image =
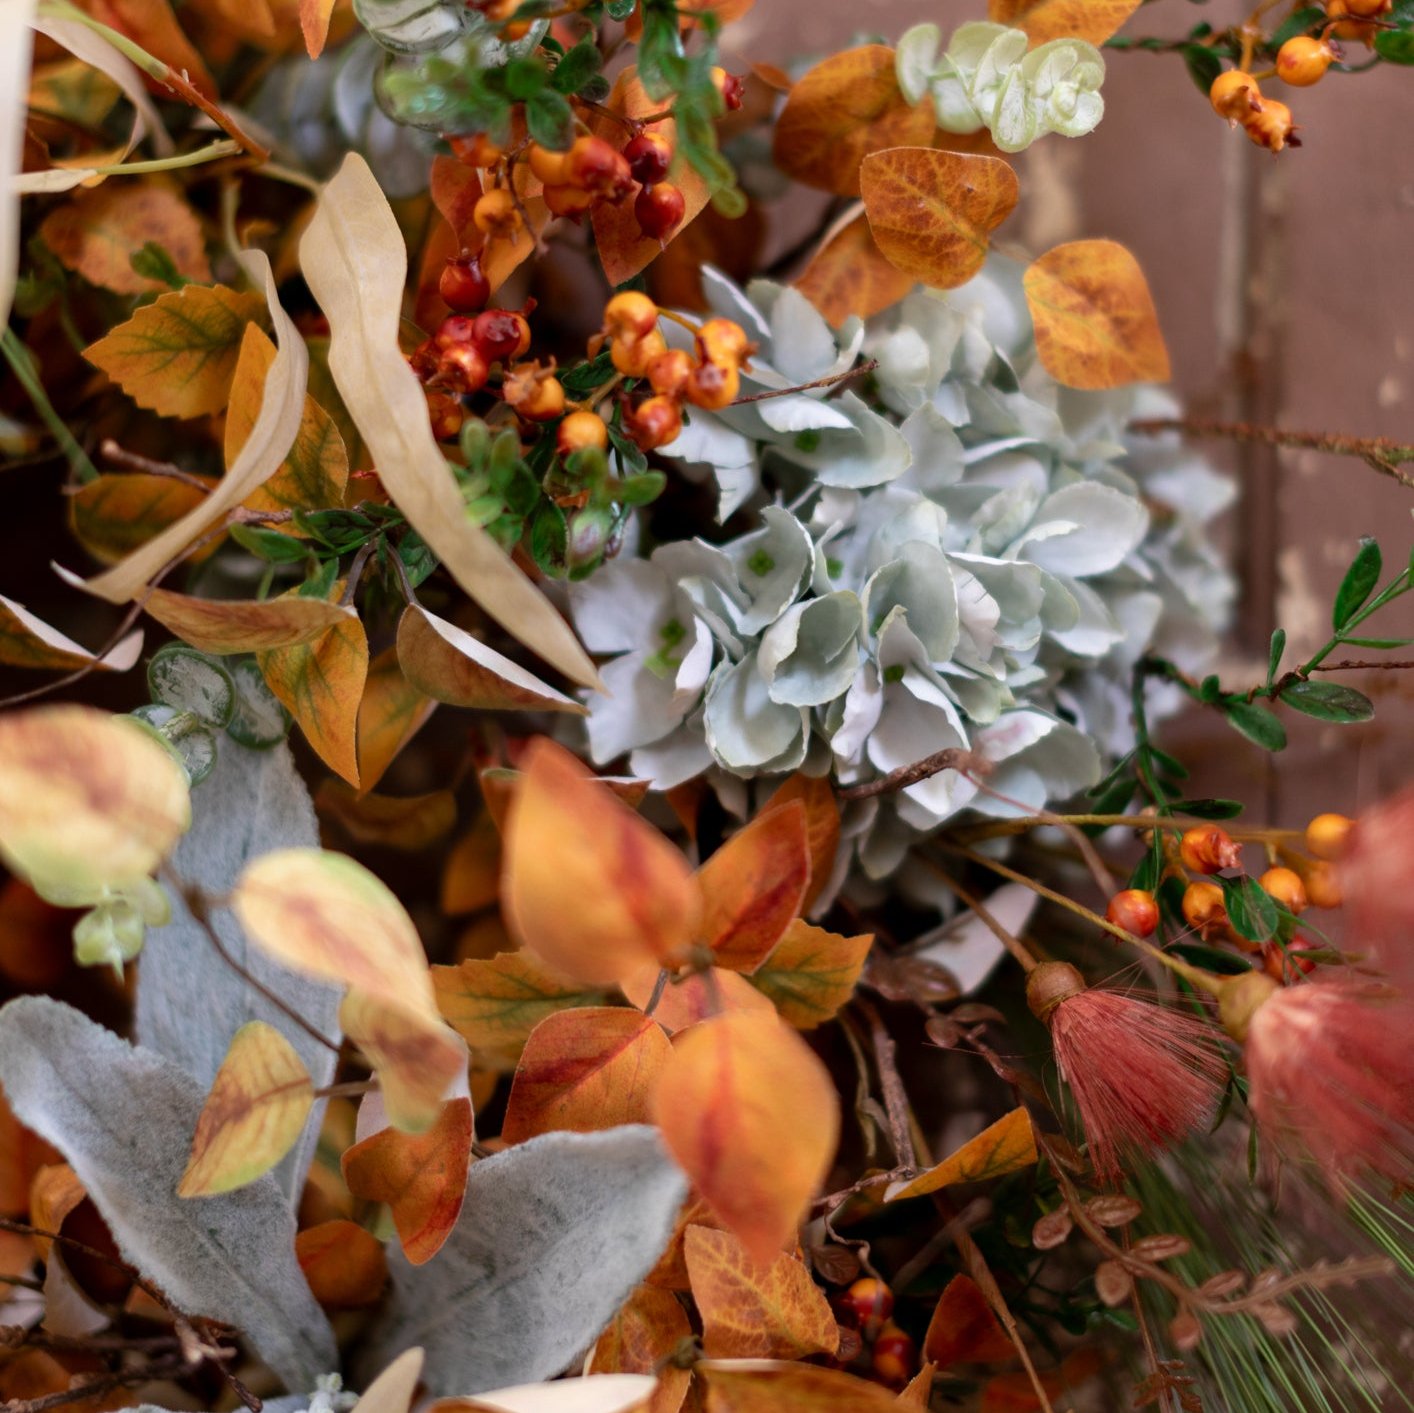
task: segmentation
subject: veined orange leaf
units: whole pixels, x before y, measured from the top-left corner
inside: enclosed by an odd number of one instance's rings
[[[435,1123],[455,1081],[467,1073],[466,1044],[438,1018],[430,1018],[425,1011],[352,988],[345,996],[338,1013],[344,1034],[362,1051],[377,1076],[385,1111],[394,1127],[412,1133],[423,1132]]]
[[[843,1413],[897,1413],[896,1397],[882,1386],[837,1370],[795,1362],[710,1360],[697,1364],[696,1372],[706,1383],[706,1413]]]
[[[702,1022],[679,1035],[654,1097],[654,1116],[669,1149],[723,1224],[739,1238],[754,1261],[767,1265],[795,1231],[834,1158],[839,1125],[838,1098],[826,1068],[799,1036],[773,1015],[745,1011]]]
[[[959,1274],[950,1281],[935,1308],[924,1342],[924,1357],[945,1371],[958,1363],[991,1363],[1009,1360],[1015,1356],[1015,1348],[976,1282],[967,1274]]]
[[[266,317],[266,302],[258,294],[220,286],[190,285],[157,297],[85,350],[85,356],[139,405],[165,416],[192,418],[215,413],[227,405],[244,333]]]
[[[502,901],[508,925],[523,945],[552,966],[589,985],[612,985],[651,962],[675,964],[686,958],[701,905],[687,862],[673,845],[619,800],[567,751],[545,738],[536,738],[525,755],[523,772],[511,801],[506,830]]]
[[[111,671],[126,671],[135,664],[141,652],[143,635],[140,629],[128,634],[101,656],[96,656],[36,616],[16,601],[0,595],[0,665],[41,669],[96,668]]]
[[[553,1130],[587,1132],[647,1121],[652,1091],[673,1049],[661,1027],[652,1019],[625,1007],[561,1010],[546,1017],[528,1037],[514,1076],[502,1129],[502,1138],[511,1145]]]
[[[652,1017],[672,1035],[715,1015],[747,1011],[771,1013],[774,1009],[770,1000],[740,973],[714,967],[708,971],[671,979],[663,989]],[[657,988],[660,969],[651,965],[620,982],[620,988],[629,1001],[642,1011]]]
[[[597,1341],[586,1361],[586,1372],[592,1375],[631,1374],[658,1374],[659,1382],[644,1413],[676,1413],[685,1399],[692,1376],[690,1370],[667,1362],[681,1343],[693,1335],[685,1309],[671,1292],[642,1284],[636,1288]]]
[[[832,1019],[853,994],[873,941],[873,934],[845,937],[796,919],[764,963],[752,974],[751,983],[773,1002],[782,1019],[799,1029],[810,1029]]]
[[[432,966],[431,973],[441,1014],[473,1049],[502,1050],[519,1047],[545,1018],[571,1007],[595,1007],[605,999],[604,992],[588,988],[551,968],[529,953],[509,950],[489,959],[465,960],[454,966]]]
[[[470,1099],[459,1097],[445,1103],[432,1126],[420,1134],[409,1134],[390,1128],[379,1131],[348,1149],[342,1159],[344,1178],[355,1196],[389,1205],[404,1254],[413,1265],[423,1264],[436,1254],[452,1231],[463,1204],[473,1137],[473,1117]]]
[[[933,1385],[937,1370],[935,1364],[926,1360],[918,1372],[898,1395],[897,1403],[902,1406],[926,1409],[930,1408]]]
[[[1025,30],[1033,47],[1056,39],[1077,38],[1099,46],[1114,35],[1138,8],[1142,0],[988,0],[988,18],[993,22]]]
[[[69,522],[76,538],[92,556],[104,564],[115,564],[200,505],[207,493],[200,485],[142,473],[126,474],[100,474],[96,479],[77,488],[68,499]],[[196,563],[217,548],[214,540],[210,547],[193,555],[189,562]]]
[[[321,55],[326,42],[330,23],[336,0],[299,0],[299,16],[302,33],[309,58],[316,59]]]
[[[440,907],[445,916],[453,917],[478,912],[495,904],[499,896],[501,865],[500,833],[487,809],[483,808],[470,828],[454,844],[444,864],[440,894]]]
[[[407,682],[398,662],[396,647],[390,645],[369,664],[357,717],[357,763],[361,789],[373,790],[402,750],[427,721],[437,704]]]
[[[323,1307],[337,1309],[370,1306],[379,1299],[388,1274],[384,1245],[371,1232],[347,1219],[332,1219],[298,1232],[295,1239],[296,1258],[315,1298]]]
[[[456,800],[451,791],[441,790],[415,796],[392,796],[358,792],[341,779],[329,778],[322,782],[315,796],[316,807],[322,817],[335,822],[356,842],[411,852],[420,851],[447,835],[456,823]]]
[[[922,146],[930,141],[937,126],[929,104],[910,105],[896,84],[894,49],[872,43],[836,53],[815,66],[793,85],[776,123],[774,142],[775,163],[791,178],[842,195],[860,195],[860,164],[869,154],[885,148]]]
[[[866,215],[860,214],[841,228],[820,249],[794,284],[835,328],[852,315],[867,320],[898,302],[914,287],[914,279],[900,270],[881,252],[871,232]]]
[[[1039,1156],[1030,1116],[1024,1108],[1017,1108],[1005,1115],[941,1162],[916,1178],[890,1184],[885,1191],[885,1200],[890,1202],[927,1194],[951,1185],[989,1180],[1034,1164]]]
[[[685,1235],[685,1256],[692,1292],[703,1321],[703,1347],[708,1359],[802,1359],[818,1354],[834,1356],[839,1344],[839,1328],[827,1299],[802,1262],[783,1252],[765,1266],[751,1260],[740,1242],[729,1232],[691,1225]]]
[[[1135,257],[1123,245],[1107,240],[1086,240],[1059,245],[1029,265],[1024,277],[1024,291],[1034,324],[1038,357],[1048,373],[1065,386],[1089,390],[1109,389],[1137,381],[1166,381],[1170,376],[1169,358],[1148,284]]]
[[[952,288],[968,282],[983,265],[989,246],[989,235],[1015,208],[1019,190],[1014,169],[1001,158],[941,151],[925,147],[894,147],[866,156],[860,170],[861,188],[871,232],[881,252],[900,270],[915,279],[939,288]]]
[[[798,772],[788,778],[770,798],[765,808],[771,809],[799,800],[804,808],[810,857],[810,879],[801,911],[806,914],[829,882],[833,872],[840,834],[840,815],[832,784],[828,776],[814,777]]]
[[[159,588],[151,590],[143,605],[148,613],[180,638],[201,651],[217,655],[262,651],[310,643],[357,616],[351,606],[296,595],[264,600],[218,600],[198,598]]]
[[[1027,1371],[994,1375],[983,1387],[978,1413],[1041,1413],[1044,1408]],[[1075,1350],[1064,1359],[1060,1367],[1044,1371],[1040,1377],[1041,1387],[1053,1406],[1069,1406],[1065,1395],[1075,1393],[1104,1367],[1105,1359],[1097,1349],[1089,1347]]]
[[[251,1021],[236,1031],[205,1102],[193,1137],[190,1157],[177,1189],[179,1196],[190,1198],[218,1195],[242,1187],[267,1172],[283,1158],[300,1136],[313,1104],[313,1083],[305,1066],[287,1038],[265,1022]]]
[[[8,1213],[28,1213],[30,1224],[37,1229],[33,1239],[33,1248],[41,1260],[48,1261],[53,1244],[52,1238],[42,1233],[61,1233],[64,1221],[88,1199],[87,1190],[72,1168],[67,1163],[57,1162],[39,1168],[34,1174],[27,1195],[27,1206],[24,1200],[6,1209]]]

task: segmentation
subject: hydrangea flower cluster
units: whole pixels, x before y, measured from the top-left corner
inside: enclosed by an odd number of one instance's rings
[[[994,256],[977,279],[950,293],[919,289],[882,319],[833,331],[796,290],[758,281],[744,293],[709,271],[710,301],[761,344],[742,385],[747,392],[775,392],[843,372],[862,354],[878,362],[868,383],[785,395],[699,414],[667,450],[689,474],[715,477],[721,518],[752,527],[717,544],[697,537],[622,556],[572,591],[574,620],[590,651],[614,655],[602,670],[609,694],[590,697],[589,750],[600,766],[627,754],[633,772],[665,790],[707,771],[729,806],[746,802],[740,782],[800,770],[853,785],[955,746],[991,763],[986,790],[955,769],[850,806],[844,823],[865,873],[877,879],[897,870],[914,841],[965,809],[991,814],[1030,811],[1095,784],[1107,759],[1130,747],[1129,668],[1150,647],[1195,670],[1214,651],[1233,588],[1203,526],[1231,500],[1231,484],[1175,442],[1131,437],[1128,422],[1168,407],[1152,388],[1087,394],[1059,387],[1038,363],[1018,265]]]

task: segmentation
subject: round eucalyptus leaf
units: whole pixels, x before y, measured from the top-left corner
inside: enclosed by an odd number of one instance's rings
[[[235,709],[226,729],[228,734],[240,744],[252,749],[269,749],[286,739],[292,718],[266,684],[254,659],[246,658],[231,664],[230,673],[235,690]]]
[[[212,727],[223,728],[231,721],[236,702],[236,693],[230,674],[218,660],[181,643],[170,643],[160,649],[149,662],[147,673],[148,686],[154,701],[193,714]]]

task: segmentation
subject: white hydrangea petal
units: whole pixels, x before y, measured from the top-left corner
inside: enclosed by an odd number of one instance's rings
[[[581,641],[590,653],[616,653],[646,646],[670,614],[674,590],[671,581],[652,562],[619,557],[606,564],[591,577],[569,586],[570,609]]]
[[[688,706],[679,699],[673,678],[648,669],[644,652],[624,654],[603,666],[601,673],[606,691],[589,694],[586,725],[592,761],[601,766],[636,748],[659,740],[681,724]]]
[[[837,354],[836,336],[817,308],[795,287],[786,287],[780,291],[770,315],[772,364],[792,386],[812,381],[826,374],[834,365]]]
[[[847,391],[834,401],[834,406],[845,414],[852,425],[851,431],[830,429],[813,434],[816,439],[808,449],[794,444],[780,448],[782,454],[792,461],[812,469],[822,484],[858,488],[880,485],[902,475],[911,464],[912,454],[899,429],[877,413],[853,392]]]
[[[941,32],[937,24],[923,23],[911,27],[900,38],[895,49],[895,68],[898,85],[908,102],[916,105],[927,95],[930,80],[936,67],[941,46]]]
[[[845,693],[860,669],[859,641],[863,625],[862,607],[857,595],[843,590],[795,607],[764,634],[759,651],[760,668],[768,681],[770,698],[775,702],[800,707],[820,706]]]
[[[900,547],[898,557],[875,572],[866,585],[863,597],[867,621],[872,625],[880,625],[895,606],[907,612],[909,628],[918,636],[931,662],[947,661],[957,645],[960,627],[956,590],[946,555],[937,547],[911,540]]]
[[[1140,500],[1091,481],[1078,481],[1055,492],[1037,507],[1034,525],[1025,538],[1024,556],[1047,571],[1082,578],[1104,573],[1118,566],[1143,538],[1149,526],[1149,513]],[[1043,537],[1040,532],[1054,522],[1071,527],[1063,535]]]
[[[807,720],[806,711],[771,702],[753,652],[739,662],[720,667],[713,675],[708,688],[704,718],[706,742],[714,758],[730,771],[751,774],[782,758],[788,758],[797,748],[803,757]]]

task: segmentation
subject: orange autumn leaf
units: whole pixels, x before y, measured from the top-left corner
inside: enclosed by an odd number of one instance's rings
[[[64,1222],[87,1198],[87,1190],[68,1163],[58,1162],[40,1168],[35,1172],[28,1193],[28,1218],[36,1233],[32,1238],[34,1250],[41,1260],[48,1261],[53,1242],[49,1237],[39,1233],[60,1233]],[[14,1210],[17,1216],[26,1210],[21,1207]]]
[[[354,1308],[375,1303],[380,1296],[388,1274],[384,1246],[373,1234],[350,1220],[335,1218],[298,1232],[295,1239],[296,1259],[316,1301],[327,1308]]]
[[[200,220],[174,184],[150,180],[107,183],[79,194],[50,212],[40,226],[41,238],[60,262],[92,283],[122,294],[144,294],[163,289],[162,283],[139,275],[131,266],[130,255],[151,241],[161,244],[182,276],[203,285],[212,281]]]
[[[135,665],[141,652],[143,636],[140,630],[126,635],[100,655],[93,653],[32,613],[18,602],[0,595],[0,664],[35,669],[126,671]]]
[[[915,281],[896,266],[878,249],[866,216],[860,215],[842,228],[820,249],[794,284],[835,328],[852,315],[866,320],[895,304],[913,288]]]
[[[908,276],[938,288],[952,288],[967,282],[981,267],[988,251],[990,234],[1016,206],[1019,190],[1016,175],[1010,164],[999,158],[903,146],[873,153],[865,159],[860,171],[862,192],[871,233],[885,257]]]
[[[698,936],[712,950],[720,967],[750,974],[762,963],[800,912],[810,877],[810,855],[804,804],[793,800],[763,812],[725,842],[694,875],[704,902]]]
[[[873,942],[872,933],[849,937],[833,933],[798,919],[792,923],[779,943],[750,980],[772,1002],[783,1019],[798,1029],[811,1029],[833,1018],[853,994]]]
[[[924,1342],[923,1356],[944,1371],[959,1363],[995,1363],[1015,1357],[1015,1347],[987,1302],[979,1286],[968,1275],[960,1274],[953,1278],[945,1289],[933,1313]]]
[[[358,775],[363,790],[373,790],[396,758],[427,721],[437,704],[410,684],[401,670],[395,646],[389,646],[369,664],[356,720]]]
[[[1027,1372],[997,1374],[984,1385],[978,1413],[1042,1413],[1044,1407]],[[1047,1398],[1058,1404],[1069,1394],[1077,1392],[1084,1383],[1095,1376],[1105,1364],[1102,1357],[1094,1348],[1079,1349],[1067,1356],[1059,1368],[1046,1371],[1040,1377],[1041,1386]]]
[[[265,1022],[251,1021],[236,1031],[203,1106],[192,1142],[190,1157],[177,1188],[179,1197],[194,1198],[230,1192],[251,1182],[275,1166],[298,1140],[313,1104],[313,1084],[307,1069],[288,1039]]]
[[[419,1135],[405,1134],[393,1128],[381,1130],[344,1152],[341,1166],[350,1191],[359,1198],[388,1204],[404,1254],[412,1265],[422,1265],[441,1248],[454,1227],[461,1210],[467,1182],[473,1136],[473,1114],[470,1100],[461,1096],[445,1103],[432,1126]]]
[[[553,1130],[590,1132],[648,1120],[652,1092],[673,1050],[662,1028],[652,1019],[630,1009],[602,1007],[559,1011],[545,1018],[528,1037],[513,1080],[500,1136],[511,1145]]]
[[[753,1260],[767,1265],[792,1235],[824,1178],[834,1156],[839,1126],[838,1098],[825,1066],[798,1036],[773,1015],[741,1011],[705,1021],[680,1034],[654,1095],[653,1113],[669,1149],[723,1224],[739,1238]]]
[[[435,1123],[454,1082],[467,1071],[466,1044],[445,1024],[420,1010],[356,990],[349,990],[340,1006],[339,1017],[344,1034],[361,1050],[376,1074],[388,1119],[396,1128],[411,1133],[422,1133]]]
[[[688,865],[676,847],[620,801],[567,751],[547,739],[537,737],[526,753],[523,772],[510,804],[506,828],[502,907],[510,930],[526,948],[557,969],[591,986],[614,983],[652,962],[672,965],[686,958],[701,906]]]
[[[673,1233],[658,1262],[645,1278],[646,1283],[656,1288],[678,1292],[688,1292],[690,1288],[685,1256],[686,1231],[693,1226],[705,1226],[723,1230],[716,1216],[699,1194],[691,1191],[678,1214]]]
[[[1046,371],[1064,386],[1101,391],[1137,381],[1166,381],[1170,376],[1169,358],[1148,284],[1136,259],[1123,245],[1107,240],[1085,240],[1058,245],[1030,265],[1024,275],[1024,290],[1035,328],[1037,353]]]
[[[470,828],[453,845],[443,866],[440,894],[440,906],[444,916],[453,917],[478,912],[495,904],[499,896],[501,863],[500,835],[489,812],[483,808]]]
[[[803,183],[842,195],[860,195],[860,164],[869,154],[886,148],[920,146],[930,141],[937,126],[928,104],[910,105],[896,84],[894,49],[871,44],[850,49],[823,60],[795,83],[778,118],[774,138],[774,160],[787,175]]]
[[[412,852],[427,848],[450,833],[456,822],[456,800],[451,791],[440,790],[414,796],[393,796],[358,792],[341,779],[329,778],[321,783],[315,795],[315,805],[322,819],[336,822],[348,836],[358,843]]]
[[[280,467],[244,503],[245,508],[256,511],[316,510],[342,506],[349,474],[349,463],[344,441],[333,418],[307,394],[296,438]],[[244,331],[231,384],[224,432],[223,453],[227,469],[233,465],[250,436],[261,409],[266,380],[277,353],[275,345],[257,324],[249,324]]]
[[[692,1293],[703,1322],[703,1347],[708,1359],[802,1359],[818,1354],[833,1356],[839,1347],[839,1329],[828,1300],[801,1261],[783,1252],[765,1266],[751,1260],[740,1242],[730,1233],[701,1226],[689,1226],[685,1238],[685,1257]]]
[[[268,317],[265,299],[253,291],[237,291],[224,286],[188,285],[180,290],[164,293],[84,350],[84,356],[140,405],[166,417],[194,418],[220,411],[229,402],[243,337]]]
[[[183,32],[168,0],[89,0],[84,7],[98,20],[132,39],[150,54],[166,63],[179,73],[185,73],[192,86],[207,98],[216,97],[215,86],[200,53]]]
[[[680,15],[698,15],[712,13],[720,24],[730,23],[744,17],[753,7],[757,0],[678,0],[677,8]]]
[[[889,1202],[924,1195],[954,1184],[991,1180],[1035,1163],[1039,1157],[1033,1125],[1027,1110],[1019,1107],[1006,1114],[945,1159],[914,1179],[890,1184],[885,1191],[885,1200]]]
[[[814,777],[798,772],[788,778],[770,798],[766,808],[772,809],[798,799],[805,809],[811,876],[801,911],[808,912],[828,882],[833,871],[840,834],[840,814],[832,783],[828,775]]]
[[[299,21],[309,59],[318,59],[324,48],[336,0],[299,0]]]
[[[749,1011],[771,1013],[774,1009],[770,1000],[741,974],[713,966],[709,971],[671,978],[661,992],[653,1017],[668,1033],[674,1034],[715,1015]],[[651,966],[619,983],[627,999],[641,1010],[645,1008],[656,989],[660,973],[658,967]]]
[[[22,880],[11,877],[0,884],[0,976],[22,990],[52,990],[73,964],[72,915],[45,901]],[[13,1192],[23,1191],[35,1166],[57,1160],[57,1152],[13,1119],[0,1093],[0,1215],[20,1210],[23,1202],[12,1205],[8,1199]]]
[[[299,596],[262,600],[220,600],[197,598],[160,588],[149,590],[143,605],[147,612],[185,642],[203,652],[219,655],[254,652],[309,643],[355,616],[352,607]]]
[[[929,1408],[933,1384],[936,1373],[936,1366],[926,1360],[915,1376],[899,1393],[897,1403],[905,1407]]]
[[[586,1361],[586,1372],[596,1375],[619,1373],[657,1374],[660,1380],[644,1413],[676,1413],[685,1399],[692,1376],[691,1370],[667,1362],[676,1349],[693,1334],[685,1309],[671,1292],[643,1284],[636,1288],[597,1341]]]
[[[69,524],[81,545],[101,563],[114,565],[194,509],[207,495],[200,485],[164,477],[140,473],[136,474],[104,474],[78,488],[68,499]],[[212,545],[192,556],[191,563],[198,563],[216,549],[216,540]]]
[[[706,1385],[706,1413],[811,1413],[898,1413],[894,1394],[882,1386],[840,1371],[797,1362],[739,1361],[706,1361],[694,1367]]]
[[[1142,0],[988,0],[988,18],[993,22],[1025,30],[1033,47],[1056,39],[1077,38],[1098,46],[1112,37],[1138,8]]]
[[[484,190],[477,170],[451,156],[440,154],[433,158],[429,174],[429,194],[436,208],[450,228],[455,247],[476,250],[480,248],[484,238],[473,222],[474,209]]]
[[[615,287],[643,271],[663,250],[663,242],[642,234],[630,199],[616,204],[598,202],[590,213],[596,245],[606,280]],[[648,97],[632,66],[619,75],[606,105],[615,113],[635,121],[663,110],[663,103]],[[710,193],[705,180],[680,156],[670,169],[670,178],[684,196],[684,215],[669,242],[687,228],[706,206]],[[672,149],[677,150],[676,124],[671,118],[646,125],[641,131],[663,137]],[[622,142],[622,128],[613,118],[603,117],[594,126],[595,133],[616,142]]]
[[[307,643],[257,653],[257,662],[266,684],[296,720],[313,749],[332,770],[356,787],[361,784],[356,741],[357,722],[368,669],[369,652],[366,633],[360,619],[353,617]]]
[[[502,1050],[519,1048],[542,1021],[557,1012],[573,1007],[595,1006],[606,999],[601,991],[587,989],[572,978],[556,972],[528,953],[508,950],[488,959],[467,959],[454,966],[434,966],[430,969],[441,1014],[473,1049]]]

